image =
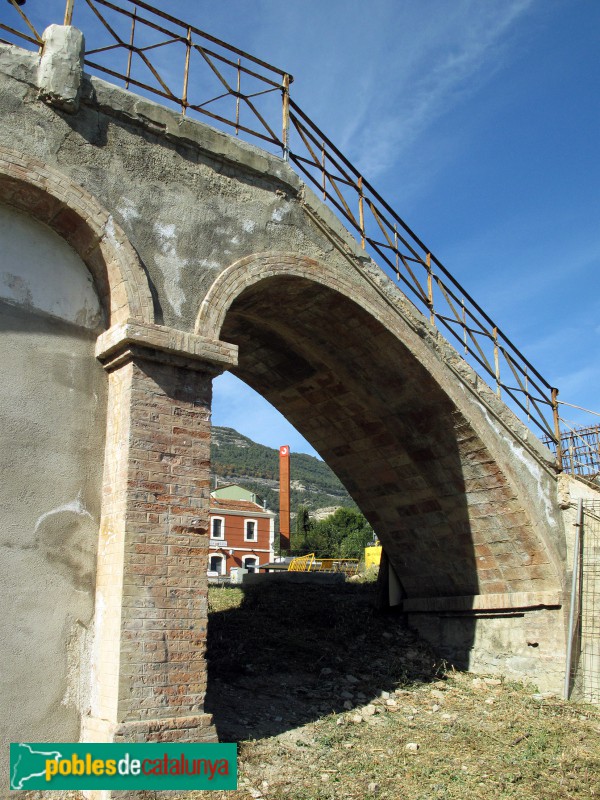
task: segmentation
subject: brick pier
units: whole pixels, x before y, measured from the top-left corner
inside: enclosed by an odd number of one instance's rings
[[[110,330],[98,340],[97,353],[109,375],[108,420],[96,595],[96,634],[92,665],[93,691],[90,716],[84,719],[83,738],[89,741],[196,741],[216,739],[210,715],[204,713],[206,662],[208,515],[210,459],[210,417],[212,378],[236,359],[236,347],[156,326],[130,323]]]

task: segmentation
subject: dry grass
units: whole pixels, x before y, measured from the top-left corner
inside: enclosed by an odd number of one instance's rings
[[[334,587],[266,587],[244,593],[239,589],[213,589],[210,595],[209,671],[211,687],[208,700],[222,740],[239,741],[239,789],[235,792],[213,792],[210,797],[306,800],[382,798],[397,800],[469,800],[477,798],[510,798],[516,800],[546,800],[600,797],[600,710],[536,695],[535,688],[441,669],[427,648],[405,629],[400,618],[378,615],[370,604],[370,585]]]
[[[461,673],[441,664],[396,615],[379,615],[373,608],[373,585],[367,583],[326,587],[277,585],[250,589],[216,588],[209,591],[209,691],[206,708],[213,713],[221,741],[238,741],[239,789],[231,792],[115,792],[115,796],[172,800],[247,800],[517,800],[590,800],[600,797],[600,709],[542,696],[532,687]],[[28,798],[49,797],[53,792],[14,793]]]

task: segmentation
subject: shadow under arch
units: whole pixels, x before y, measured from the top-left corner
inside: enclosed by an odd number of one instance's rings
[[[106,315],[107,328],[130,319],[142,322],[154,322],[153,302],[148,280],[137,254],[120,227],[109,212],[88,192],[65,175],[31,156],[0,147],[0,201],[27,214],[51,228],[76,251],[90,271]]]
[[[232,593],[215,586],[210,600],[214,605],[209,618],[207,647],[208,665],[208,687],[205,709],[211,713],[220,740],[232,742],[269,737],[289,732],[289,740],[302,746],[305,734],[300,727],[328,714],[360,709],[375,701],[381,711],[382,698],[403,694],[407,686],[432,682],[443,676],[443,665],[398,614],[383,614],[376,609],[377,586],[371,583],[287,584],[276,582],[236,588],[237,597],[220,597]]]

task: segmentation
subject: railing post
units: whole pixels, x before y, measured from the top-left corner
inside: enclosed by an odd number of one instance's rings
[[[428,252],[426,255],[427,281],[428,302],[430,310],[430,323],[435,326],[435,316],[433,298],[433,283],[431,263],[431,254]]]
[[[363,181],[362,175],[358,179],[359,203],[359,223],[361,235],[361,245],[364,250],[366,245],[365,240],[364,213]]]
[[[184,79],[182,97],[182,115],[186,115],[189,75],[189,71],[191,48],[191,27],[188,26],[186,40],[186,54],[184,72]]]
[[[284,161],[289,161],[289,97],[290,75],[286,73],[283,75],[282,86],[282,135],[283,157]]]
[[[398,246],[398,239],[397,226],[395,222],[393,227],[394,233],[394,246],[395,262],[395,266],[396,278],[399,279],[400,277],[400,262]]]
[[[495,369],[496,389],[496,393],[499,398],[501,397],[500,370],[499,358],[498,341],[498,330],[497,326],[494,326],[492,332],[492,336],[494,344],[494,361]]]
[[[561,437],[559,412],[558,405],[558,389],[552,387],[551,392],[551,401],[553,413],[555,435],[556,441],[556,450],[557,466],[559,471],[563,471],[563,458]]]
[[[463,342],[465,355],[469,354],[468,353],[467,324],[466,317],[466,309],[465,304],[464,297],[461,297],[461,315],[463,331]]]
[[[235,124],[236,136],[239,135],[240,111],[240,104],[241,82],[241,59],[237,58],[237,77],[236,86],[237,90],[236,101],[236,117]]]
[[[130,34],[129,48],[128,57],[126,77],[125,88],[128,89],[129,87],[131,72],[132,60],[133,48],[135,33],[135,29],[137,14],[137,8],[134,8],[133,13]]]
[[[74,4],[74,0],[67,0],[66,5],[64,20],[64,26],[68,26],[72,25],[72,21]]]

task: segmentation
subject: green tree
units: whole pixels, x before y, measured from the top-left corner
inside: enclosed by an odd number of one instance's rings
[[[333,514],[324,519],[313,524],[308,536],[308,542],[312,547],[306,552],[315,552],[318,557],[329,557],[362,558],[364,547],[374,538],[373,530],[363,515],[358,510],[347,508],[340,508]]]

